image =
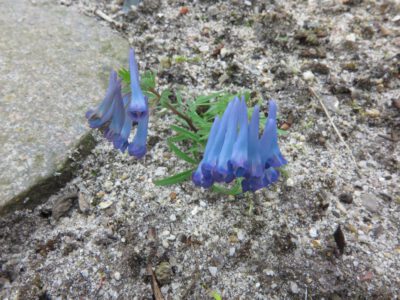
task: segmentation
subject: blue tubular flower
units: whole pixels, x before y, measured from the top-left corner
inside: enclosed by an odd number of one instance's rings
[[[195,185],[207,188],[212,186],[214,182],[224,182],[228,183],[237,177],[244,177],[241,183],[243,192],[249,191],[253,192],[266,187],[274,183],[278,180],[280,173],[274,168],[287,164],[278,147],[277,138],[276,113],[277,109],[275,101],[270,101],[269,113],[264,132],[259,140],[259,106],[255,106],[250,122],[248,122],[246,104],[243,97],[241,101],[236,96],[228,105],[220,121],[218,116],[214,121],[206,147],[204,156],[197,169],[192,175],[192,179]]]
[[[231,157],[234,143],[237,138],[237,132],[238,118],[239,110],[241,107],[239,99],[236,96],[233,101],[232,108],[230,113],[231,115],[228,121],[227,128],[223,145],[218,157],[217,166],[214,175],[217,181],[224,181],[228,183],[234,180],[235,178],[233,171],[232,165],[228,163]]]
[[[208,188],[212,186],[214,182],[214,180],[211,175],[211,172],[205,174],[204,175],[202,170],[203,162],[208,160],[212,146],[212,144],[218,132],[220,121],[218,115],[214,120],[213,124],[210,131],[202,161],[200,163],[197,169],[192,175],[192,179],[194,183],[196,186],[200,186],[206,188]]]
[[[132,128],[132,124],[133,122],[129,117],[127,112],[125,109],[124,114],[125,114],[124,121],[121,131],[120,135],[118,137],[114,138],[113,142],[114,148],[118,149],[123,153],[124,153],[129,144],[128,140]],[[124,108],[126,106],[130,98],[130,94],[128,94],[123,97]]]
[[[128,108],[128,112],[131,119],[138,122],[144,118],[148,115],[148,107],[146,98],[143,93],[140,87],[138,68],[137,63],[135,57],[134,49],[130,49],[129,60],[130,77],[131,95],[131,101]]]
[[[249,131],[248,135],[248,151],[249,167],[246,172],[245,177],[262,177],[263,173],[264,167],[261,162],[261,159],[259,151],[259,142],[258,138],[259,124],[259,107],[257,104],[254,109],[248,130]]]
[[[243,192],[250,191],[254,192],[258,190],[266,187],[277,181],[279,177],[279,172],[276,170],[272,168],[267,168],[269,169],[264,170],[262,177],[253,177],[245,178],[242,182],[242,190]]]
[[[268,118],[265,125],[264,132],[260,140],[261,158],[265,168],[274,167],[280,167],[283,165],[287,164],[287,162],[282,155],[279,148],[278,143],[278,139],[276,119],[277,111],[277,106],[275,101],[271,100],[269,104],[269,109]]]
[[[90,128],[100,128],[110,120],[112,116],[113,112],[114,100],[115,94],[120,87],[120,83],[117,78],[117,74],[115,71],[111,71],[109,79],[109,84],[106,92],[106,96],[98,107],[94,110],[90,110],[86,113],[86,117],[88,120]]]
[[[207,157],[203,159],[202,170],[203,174],[208,174],[206,175],[212,174],[213,176],[216,166],[219,154],[223,145],[225,137],[227,127],[228,119],[232,116],[230,116],[233,104],[232,100],[228,105],[223,115],[218,127],[218,131],[215,136],[215,137],[212,141],[210,152]]]
[[[248,161],[248,126],[247,111],[247,107],[244,98],[241,99],[238,119],[239,125],[239,134],[236,141],[233,146],[231,158],[229,162],[233,169],[236,176],[238,177],[242,177],[249,166]]]
[[[125,117],[125,113],[122,96],[121,93],[121,89],[120,82],[119,84],[118,82],[116,91],[114,95],[113,112],[112,111],[111,123],[107,129],[106,129],[104,134],[107,139],[111,142],[115,139],[119,137],[123,126]]]
[[[133,49],[131,49],[129,54],[131,92],[123,96],[122,93],[121,81],[115,71],[111,71],[109,79],[109,83],[105,97],[101,103],[96,109],[86,112],[86,117],[91,128],[100,128],[104,129],[104,135],[109,141],[113,143],[114,147],[124,153],[128,147],[129,155],[133,155],[139,158],[143,157],[146,152],[146,143],[149,115],[148,102],[140,88],[138,69]],[[129,143],[130,133],[133,125],[138,124],[137,132],[132,143]]]
[[[146,147],[148,128],[149,115],[150,114],[146,113],[143,118],[139,121],[136,134],[133,141],[128,147],[128,151],[129,155],[133,155],[137,158],[142,158],[146,153]],[[148,108],[147,98],[145,102],[146,106],[146,112]]]

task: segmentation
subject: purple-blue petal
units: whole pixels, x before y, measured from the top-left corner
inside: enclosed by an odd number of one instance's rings
[[[249,131],[248,136],[248,153],[249,167],[245,175],[247,177],[262,177],[263,173],[264,167],[261,161],[260,153],[258,136],[259,126],[259,107],[257,104],[254,108],[252,116],[248,130]]]
[[[239,99],[235,97],[232,105],[231,114],[227,122],[227,128],[223,144],[220,152],[218,157],[217,166],[213,173],[215,177],[217,182],[226,181],[231,182],[234,177],[232,165],[228,163],[231,158],[233,147],[235,142],[237,138],[237,134],[238,120],[239,111],[241,107]]]
[[[231,157],[229,162],[233,169],[236,176],[241,177],[244,175],[245,171],[249,168],[248,157],[248,128],[247,111],[247,107],[243,98],[240,104],[241,106],[239,113],[239,133],[236,141],[233,146]]]
[[[219,125],[218,130],[214,138],[210,147],[210,151],[207,157],[203,158],[202,170],[204,174],[211,173],[213,172],[217,165],[217,160],[224,142],[227,126],[228,120],[231,116],[231,112],[233,105],[233,101],[230,101],[222,117]]]
[[[90,128],[98,128],[102,126],[110,120],[113,112],[114,98],[116,93],[120,87],[119,84],[120,84],[118,79],[117,74],[114,70],[111,70],[109,78],[109,84],[106,93],[105,97],[98,107],[95,109],[91,109],[85,113],[88,120]]]
[[[274,167],[280,167],[287,163],[287,162],[282,155],[279,148],[278,142],[277,123],[276,125],[277,106],[275,101],[270,100],[269,105],[269,111],[264,130],[264,132],[259,142],[260,151],[261,159],[265,167],[265,168]]]
[[[131,100],[128,107],[128,111],[130,118],[134,121],[139,121],[144,118],[148,115],[148,108],[146,103],[147,101],[141,89],[140,84],[138,66],[135,57],[134,49],[130,49],[129,60],[130,76],[131,96]]]
[[[149,114],[146,115],[146,116],[139,121],[137,129],[136,134],[133,141],[128,147],[128,153],[131,155],[135,156],[136,158],[140,158],[144,156],[146,152],[146,148],[147,138],[148,128]],[[147,101],[146,104],[147,106]]]

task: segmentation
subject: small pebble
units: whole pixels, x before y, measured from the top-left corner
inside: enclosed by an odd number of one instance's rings
[[[297,294],[299,293],[299,289],[297,284],[294,282],[290,282],[290,289],[293,294]]]
[[[310,71],[307,71],[303,73],[303,76],[304,80],[309,81],[313,81],[315,78],[314,74]]]
[[[118,282],[121,278],[121,274],[119,272],[115,272],[114,275],[114,277]]]
[[[309,231],[309,233],[310,237],[315,238],[318,236],[318,233],[316,229],[315,228],[311,228]]]
[[[169,244],[167,240],[163,240],[162,242],[162,246],[167,249],[168,247],[169,249]]]
[[[380,204],[378,199],[375,195],[371,194],[367,194],[363,196],[362,197],[362,202],[365,208],[371,212],[375,212],[374,213],[378,212],[380,208]]]
[[[353,202],[353,198],[352,194],[348,193],[342,193],[341,195],[340,193],[339,199],[342,203],[351,204]]]
[[[111,191],[113,187],[113,183],[111,181],[107,181],[104,183],[104,187],[107,192],[110,192]]]
[[[239,229],[241,230],[238,230],[237,235],[237,237],[239,241],[243,241],[245,239],[245,235],[243,230]]]
[[[162,167],[158,167],[155,171],[154,175],[157,177],[161,177],[166,175],[167,169],[168,168]]]
[[[191,213],[193,216],[197,214],[199,210],[199,207],[196,206],[191,212]]]
[[[218,269],[217,267],[209,267],[209,271],[212,276],[215,277],[217,275]]]
[[[169,220],[173,222],[177,220],[176,215],[172,214],[169,219],[171,219]]]
[[[286,186],[289,187],[294,187],[294,182],[292,178],[288,178],[286,181]]]
[[[176,236],[174,235],[169,235],[167,238],[167,240],[172,241],[176,240]]]

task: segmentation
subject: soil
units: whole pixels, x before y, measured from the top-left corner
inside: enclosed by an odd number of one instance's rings
[[[350,0],[296,1],[207,1],[144,0],[138,7],[125,13],[122,1],[101,1],[79,0],[60,3],[97,19],[96,8],[114,20],[110,23],[98,18],[103,26],[113,26],[136,50],[141,70],[156,69],[159,89],[180,90],[186,99],[218,90],[236,92],[250,90],[253,100],[274,98],[278,102],[280,126],[288,131],[279,140],[281,150],[288,161],[287,175],[272,187],[250,195],[226,196],[197,188],[190,182],[164,187],[155,186],[153,181],[189,167],[171,154],[165,141],[172,133],[169,128],[174,117],[154,109],[149,126],[149,149],[144,159],[136,160],[115,150],[95,131],[97,145],[65,188],[38,207],[14,212],[0,219],[0,299],[152,299],[153,293],[147,266],[152,266],[164,299],[212,299],[212,290],[227,299],[398,299],[400,294],[400,212],[399,165],[400,113],[400,7],[396,1],[355,1]],[[333,128],[333,122],[344,141]]]

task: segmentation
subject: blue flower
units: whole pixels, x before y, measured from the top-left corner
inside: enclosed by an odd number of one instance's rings
[[[128,153],[133,156],[137,158],[141,158],[145,155],[147,148],[146,150],[146,145],[148,129],[149,114],[147,113],[144,117],[140,119],[138,125],[136,134],[133,141],[128,147]],[[148,105],[146,98],[146,110]]]
[[[279,148],[278,143],[278,137],[276,120],[277,110],[277,106],[275,100],[270,100],[269,105],[269,110],[268,117],[266,121],[264,132],[260,140],[260,148],[266,149],[260,152],[262,161],[266,168],[273,167],[277,168],[287,164],[287,162],[282,155]]]
[[[215,138],[210,141],[210,138],[207,142],[211,144],[210,149],[208,155],[203,158],[202,169],[203,174],[207,176],[212,175],[215,181],[221,181],[221,179],[218,175],[214,176],[216,172],[217,161],[223,145],[229,117],[233,106],[232,100],[228,105],[225,112],[222,117],[219,125],[218,130],[215,134]]]
[[[254,192],[275,183],[278,179],[280,174],[275,168],[279,167],[287,163],[280,151],[277,138],[276,114],[277,108],[276,103],[272,100],[270,101],[268,118],[261,138],[259,138],[259,106],[255,105],[250,122],[248,121],[246,104],[243,97],[240,101],[236,96],[228,105],[220,121],[218,116],[214,121],[207,143],[204,156],[198,167],[191,177],[195,185],[207,188],[212,186],[214,182],[224,182],[228,183],[237,178],[243,178],[242,183],[242,192],[250,191]]]
[[[146,146],[149,116],[149,111],[147,98],[143,94],[140,88],[139,75],[133,49],[130,49],[130,60],[131,92],[122,96],[121,80],[118,77],[116,71],[111,71],[108,86],[105,97],[99,106],[93,110],[89,110],[86,114],[90,128],[104,128],[104,135],[106,139],[113,143],[114,147],[124,153],[128,148],[128,153],[138,158],[143,157],[147,151]],[[128,142],[132,128],[134,124],[138,124],[135,137],[132,142]]]
[[[200,163],[196,171],[193,173],[192,178],[193,181],[196,186],[201,186],[205,188],[208,188],[212,186],[214,182],[211,172],[204,172],[203,169],[203,165],[205,161],[209,161],[209,158],[212,146],[212,142],[215,138],[218,132],[219,128],[220,120],[218,116],[214,119],[214,120],[213,124],[211,128],[208,140],[206,146],[202,161]]]
[[[248,126],[247,107],[244,98],[242,98],[240,105],[238,120],[239,124],[239,131],[237,139],[233,147],[232,154],[229,162],[233,169],[236,176],[240,177],[244,176],[245,172],[249,168],[248,155]]]
[[[130,49],[129,60],[130,78],[131,96],[131,100],[128,107],[128,113],[130,117],[133,121],[138,121],[144,118],[148,115],[148,106],[146,100],[146,98],[143,93],[140,87],[139,73],[134,51],[133,49]]]
[[[262,177],[264,168],[261,162],[260,152],[264,149],[260,149],[258,140],[259,130],[259,107],[257,104],[254,108],[251,120],[249,125],[248,132],[248,162],[249,166],[245,173],[244,177],[255,177],[257,178]]]
[[[124,110],[124,122],[120,133],[118,137],[114,138],[113,143],[115,149],[119,149],[123,154],[127,148],[129,144],[128,140],[130,135],[133,124],[133,122],[130,118],[128,114],[127,110]],[[126,94],[123,98],[124,106],[125,108],[130,99],[130,94]]]
[[[216,177],[218,182],[225,181],[227,184],[235,179],[234,171],[232,166],[229,162],[232,155],[233,147],[235,142],[237,138],[237,134],[239,110],[241,107],[241,103],[236,96],[232,102],[233,102],[230,114],[231,115],[227,121],[227,126],[224,141],[221,150],[219,154],[216,168],[214,176]]]
[[[119,137],[124,123],[125,116],[124,105],[121,93],[121,88],[120,83],[117,83],[117,88],[114,95],[113,107],[111,119],[111,122],[109,126],[105,131],[104,136],[111,142],[112,142]]]
[[[120,82],[115,71],[111,71],[109,79],[109,84],[106,93],[105,97],[101,103],[96,109],[87,111],[86,116],[87,119],[91,128],[99,128],[106,124],[110,120],[112,116],[114,105],[115,95],[120,87]]]

